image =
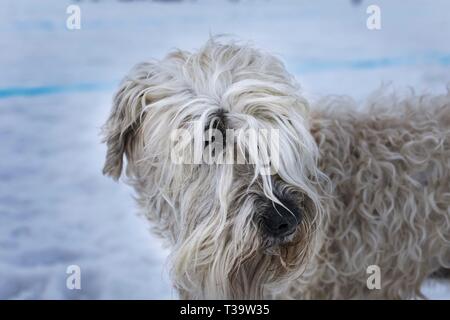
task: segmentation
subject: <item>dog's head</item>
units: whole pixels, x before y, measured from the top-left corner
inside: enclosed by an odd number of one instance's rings
[[[161,61],[138,64],[123,82],[115,98],[111,115],[104,128],[105,138],[108,148],[104,173],[117,179],[121,174],[124,154],[127,160],[127,179],[136,189],[139,202],[158,233],[170,242],[173,280],[184,298],[259,298],[299,277],[307,266],[309,257],[314,251],[322,213],[319,188],[324,177],[317,167],[318,148],[309,130],[309,108],[306,101],[299,95],[299,88],[278,59],[246,45],[224,44],[211,40],[195,54],[176,50]]]

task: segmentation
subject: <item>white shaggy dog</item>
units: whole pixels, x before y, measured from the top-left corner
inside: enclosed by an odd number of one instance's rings
[[[104,173],[117,179],[121,176],[124,154],[127,158],[126,179],[136,190],[139,204],[157,232],[171,248],[172,279],[182,298],[402,298],[421,297],[420,286],[427,277],[450,266],[450,96],[412,96],[399,100],[394,97],[375,96],[361,112],[346,98],[328,98],[311,107],[303,97],[296,82],[277,58],[246,45],[224,44],[213,39],[197,52],[175,51],[162,60],[138,64],[123,81],[115,98],[111,114],[104,128],[105,140],[108,148]],[[211,141],[207,138],[209,130],[277,130],[279,158],[275,174],[262,174],[260,156],[275,152],[267,149],[265,153],[244,139],[225,139],[223,152],[235,153],[255,161],[242,164],[175,162],[171,154],[178,144],[171,139],[177,128],[201,138],[178,149],[186,159],[191,159],[188,150],[202,153]],[[368,290],[366,268],[371,265],[379,266],[381,273],[381,289]]]

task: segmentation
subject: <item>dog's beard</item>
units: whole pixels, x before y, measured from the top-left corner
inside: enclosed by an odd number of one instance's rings
[[[299,205],[304,205],[302,221],[293,233],[285,237],[277,238],[266,235],[258,224],[258,203],[252,195],[238,188],[230,195],[233,201],[229,203],[226,211],[218,206],[204,216],[204,220],[195,228],[188,238],[180,242],[173,252],[173,273],[175,284],[183,298],[198,299],[259,299],[271,296],[277,291],[283,290],[290,282],[299,278],[305,269],[314,244],[314,234],[317,224],[315,207],[311,201],[299,201]]]
[[[229,282],[229,290],[227,298],[238,299],[260,299],[269,297],[285,289],[293,281],[297,280],[303,273],[307,265],[312,243],[311,231],[311,227],[303,223],[292,235],[282,240],[278,240],[258,239],[255,250],[251,255],[247,255],[247,259],[235,265],[233,271],[226,280]]]
[[[307,201],[298,199],[298,205],[302,205],[302,221],[291,234],[281,237],[274,237],[265,233],[261,227],[258,217],[259,206],[253,208],[253,219],[256,223],[253,226],[253,246],[243,251],[245,259],[240,258],[234,266],[233,271],[227,279],[229,283],[229,298],[238,299],[261,299],[277,294],[273,291],[281,291],[294,280],[297,280],[302,274],[306,267],[314,245],[314,231],[317,222],[314,218],[313,205]]]

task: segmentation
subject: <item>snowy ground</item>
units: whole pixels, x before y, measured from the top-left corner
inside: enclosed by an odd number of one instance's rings
[[[361,99],[381,84],[391,82],[398,88],[413,87],[422,92],[443,92],[450,79],[450,3],[445,0],[424,1],[374,0],[382,9],[382,30],[370,32],[366,27],[366,2],[359,6],[352,6],[350,0],[282,1],[186,1],[181,3],[121,2],[106,0],[99,2],[78,1],[82,11],[81,30],[70,31],[65,28],[67,6],[73,2],[61,0],[26,1],[22,0],[1,0],[0,8],[0,298],[24,299],[109,298],[175,298],[164,267],[165,252],[147,231],[148,227],[138,216],[129,189],[100,175],[105,148],[99,142],[99,128],[107,115],[114,86],[133,64],[151,57],[160,57],[171,48],[193,49],[198,47],[212,34],[227,33],[248,40],[280,56],[300,81],[311,98],[326,94],[345,94]],[[67,265],[80,265],[82,273],[82,290],[69,291],[65,286]],[[450,298],[450,289],[441,282],[426,285],[426,293],[432,298]]]

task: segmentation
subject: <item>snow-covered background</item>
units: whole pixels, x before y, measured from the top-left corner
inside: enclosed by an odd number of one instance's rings
[[[140,298],[175,298],[164,264],[167,253],[149,233],[145,221],[137,216],[131,190],[102,176],[101,171],[105,149],[99,142],[99,128],[106,118],[115,86],[133,64],[152,57],[160,58],[171,48],[195,49],[201,46],[210,34],[232,34],[243,40],[249,40],[282,58],[290,71],[296,75],[311,99],[326,94],[346,94],[360,100],[383,83],[392,82],[396,88],[412,87],[421,92],[444,92],[450,79],[450,2],[446,0],[375,0],[354,6],[350,0],[286,0],[153,2],[149,1],[123,2],[110,0],[73,2],[65,0],[1,0],[0,5],[0,299]],[[366,28],[366,8],[370,3],[381,6],[382,30],[372,32]],[[66,289],[66,267],[73,264],[80,265],[82,274],[81,291]],[[67,6],[75,3],[81,7],[81,30],[66,30]],[[450,289],[442,283],[429,283],[424,291],[432,298],[450,298]]]

